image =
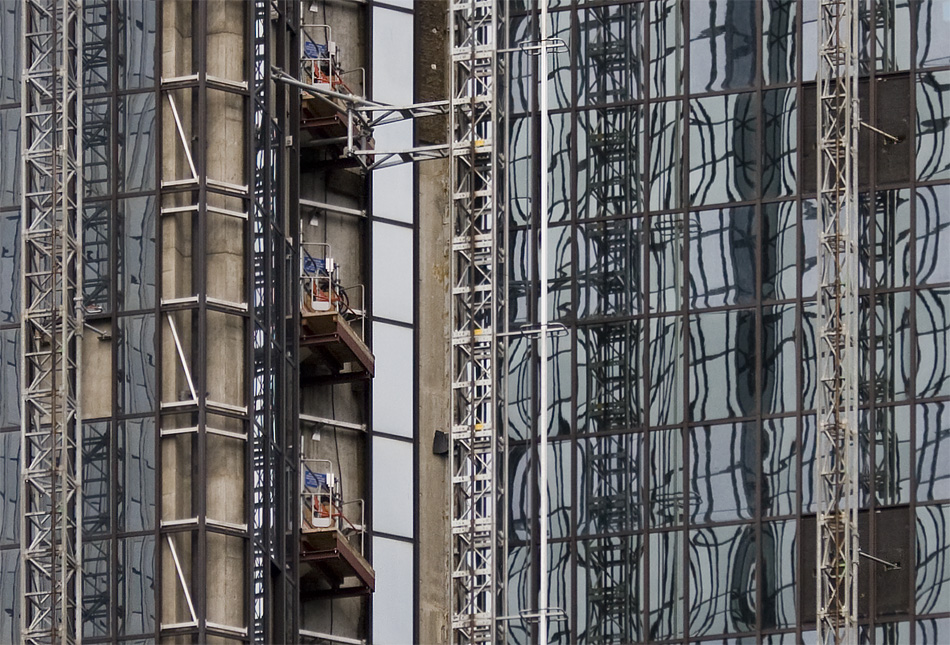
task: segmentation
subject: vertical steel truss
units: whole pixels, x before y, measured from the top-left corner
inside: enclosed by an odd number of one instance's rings
[[[497,425],[499,406],[496,385],[502,350],[497,334],[505,318],[498,287],[499,267],[503,252],[499,224],[503,218],[500,184],[504,165],[503,140],[499,126],[504,112],[499,97],[499,79],[503,77],[497,46],[502,24],[497,0],[450,0],[451,54],[452,58],[450,123],[452,179],[452,449],[451,483],[452,491],[452,642],[461,643],[503,642],[505,632],[498,616],[504,597],[504,454],[505,440]]]
[[[857,338],[858,324],[856,306],[857,276],[857,138],[859,122],[857,73],[858,31],[857,0],[822,0],[819,12],[818,133],[819,175],[819,341],[818,364],[819,376],[817,460],[818,464],[818,532],[817,618],[819,643],[857,643],[857,578],[858,556],[857,510],[858,447],[857,428]]]
[[[79,224],[81,201],[78,141],[80,130],[81,29],[79,0],[24,0],[21,43],[25,63],[22,78],[21,156],[23,160],[21,225],[22,229],[21,390],[21,600],[20,623],[22,643],[73,643],[79,641],[80,606],[77,602],[80,540],[77,474],[79,470],[78,434],[79,406],[78,385],[81,321],[79,302],[81,291]]]

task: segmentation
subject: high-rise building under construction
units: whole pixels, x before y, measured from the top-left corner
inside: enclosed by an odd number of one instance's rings
[[[950,641],[950,259],[950,0],[928,0],[476,0],[0,0],[0,643],[427,643],[844,642],[844,633],[871,644]]]

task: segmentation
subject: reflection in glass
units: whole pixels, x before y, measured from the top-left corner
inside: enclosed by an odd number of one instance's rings
[[[916,159],[917,175],[919,180],[933,180],[950,178],[950,117],[950,71],[928,73],[919,75],[917,85],[917,152]]]
[[[801,367],[802,381],[801,385],[802,393],[802,410],[814,409],[818,378],[817,363],[817,305],[813,302],[808,302],[803,306],[801,321],[802,326],[801,331],[802,352]]]
[[[765,516],[788,515],[795,512],[798,474],[797,459],[800,451],[796,435],[796,417],[763,420],[761,440],[762,464],[762,474],[760,498],[762,506],[761,511]]]
[[[0,642],[11,643],[20,643],[20,572],[19,551],[15,549],[0,550]],[[0,7],[4,7],[9,3],[0,3]]]
[[[84,196],[101,197],[109,195],[112,189],[110,180],[113,166],[112,153],[112,130],[111,98],[90,99],[83,102],[83,158]]]
[[[598,643],[629,643],[642,641],[641,624],[640,573],[642,556],[642,542],[639,536],[605,538],[578,542],[578,601],[577,634],[579,642]]]
[[[909,283],[911,266],[910,253],[910,191],[906,190],[877,191],[873,231],[874,239],[873,243],[874,271],[877,287],[896,287],[905,286]],[[918,222],[921,215],[921,204],[918,200]],[[921,193],[917,193],[919,201]]]
[[[154,346],[155,328],[154,317],[149,314],[139,316],[128,316],[119,318],[117,343],[119,396],[118,401],[121,409],[127,413],[149,412],[155,408],[155,350]]]
[[[950,185],[920,187],[917,192],[916,219],[917,280],[919,284],[946,282],[950,281],[950,264],[947,260],[946,252],[950,245]],[[905,227],[909,229],[909,221]],[[902,248],[906,249],[906,243]],[[909,258],[905,261],[909,264]]]
[[[0,68],[0,104],[18,102],[20,95],[20,71],[22,67],[19,54],[20,31],[22,27],[20,12],[21,2],[0,2],[0,58],[4,63]],[[0,632],[0,640],[2,640],[2,632]]]
[[[20,366],[19,327],[10,329],[0,330],[0,427],[6,427],[19,426],[21,422],[20,398],[19,393]]]
[[[911,294],[907,292],[895,292],[878,295],[875,299],[874,318],[875,330],[872,341],[874,350],[875,370],[874,397],[877,402],[887,402],[905,399],[908,394],[911,378]],[[869,301],[861,299],[862,305]]]
[[[807,415],[802,418],[802,467],[800,484],[802,491],[802,514],[814,514],[817,509],[817,502],[814,485],[817,475],[816,469],[817,465],[815,456],[816,446],[816,417],[812,415]]]
[[[917,488],[916,498],[918,502],[946,499],[950,499],[950,404],[943,402],[916,405],[916,431],[918,450],[915,456]]]
[[[818,237],[817,204],[815,200],[809,199],[802,201],[802,222],[800,251],[802,255],[802,274],[801,281],[802,297],[806,299],[814,297],[817,292],[818,271],[817,266],[817,245]]]
[[[126,310],[146,309],[153,307],[155,290],[155,219],[154,196],[120,200],[120,214],[124,226],[119,266],[121,291],[120,305]]]
[[[641,248],[645,219],[621,219],[580,224],[574,230],[577,239],[578,261],[577,275],[578,297],[577,317],[629,315],[641,312],[643,280],[641,254]]]
[[[795,410],[797,406],[796,366],[798,361],[795,342],[796,330],[796,308],[793,304],[784,306],[764,307],[762,313],[762,338],[761,349],[762,371],[761,397],[763,413],[780,413]]]
[[[507,252],[508,296],[507,304],[509,323],[516,326],[520,323],[528,323],[529,307],[528,301],[529,293],[533,299],[537,297],[532,289],[532,274],[535,252],[534,248],[536,236],[532,236],[530,229],[520,228],[511,230]]]
[[[747,200],[756,197],[756,172],[758,156],[756,137],[757,118],[755,94],[737,94],[690,100],[689,126],[690,130],[689,188],[691,205],[700,205]]]
[[[950,618],[932,619],[924,619],[918,618],[916,623],[917,627],[916,636],[916,641],[918,645],[939,645],[948,641],[947,635],[950,635]]]
[[[548,28],[549,38],[558,39],[564,42],[567,46],[554,49],[548,56],[548,86],[549,108],[570,107],[574,98],[571,85],[571,54],[578,49],[573,43],[571,28],[571,19],[574,11],[555,11],[548,14]],[[554,148],[556,150],[565,148]]]
[[[762,96],[764,153],[762,168],[762,195],[768,197],[791,195],[797,190],[797,158],[798,114],[795,88],[764,91]]]
[[[83,211],[83,292],[85,303],[89,309],[107,313],[111,312],[111,286],[112,282],[111,265],[111,256],[112,210],[111,201],[85,202]]]
[[[796,79],[796,68],[797,38],[795,24],[797,9],[796,0],[769,0],[761,3],[763,14],[762,22],[763,36],[762,40],[763,52],[763,76],[766,84],[782,84]]]
[[[155,448],[154,421],[151,417],[142,419],[130,419],[120,423],[119,438],[122,496],[119,502],[119,513],[127,531],[149,530],[153,528],[155,519]]]
[[[155,161],[155,116],[154,93],[128,95],[120,101],[118,146],[119,158],[118,167],[120,172],[118,188],[122,192],[154,189]]]
[[[526,118],[512,118],[509,136],[508,166],[506,170],[509,194],[508,199],[509,210],[508,214],[512,224],[518,226],[523,226],[531,221],[531,206],[532,202],[531,193],[533,184],[532,177],[534,170],[533,165],[531,120]]]
[[[910,499],[910,458],[911,454],[910,431],[910,409],[907,405],[895,407],[876,408],[873,415],[874,449],[874,491],[878,505],[894,505],[908,503]]]
[[[535,371],[532,355],[532,340],[520,337],[510,337],[508,346],[507,389],[507,405],[506,416],[508,423],[508,436],[515,440],[529,438],[533,409],[531,403],[531,379]]]
[[[548,259],[548,301],[549,305],[548,314],[550,320],[573,318],[573,310],[572,287],[575,281],[572,260],[572,228],[568,226],[556,226],[549,229]]]
[[[752,309],[700,314],[690,317],[690,411],[692,420],[707,420],[755,414],[755,313]]]
[[[123,89],[132,89],[150,85],[154,82],[155,40],[156,29],[155,18],[155,0],[137,0],[129,3],[117,3],[119,26],[119,39],[120,82]]]
[[[950,534],[947,529],[950,522],[950,505],[941,505],[917,507],[916,512],[916,610],[918,614],[944,612],[950,604]]]
[[[690,634],[697,636],[749,631],[755,629],[756,617],[756,552],[753,528],[748,525],[693,529],[689,535]]]
[[[691,213],[689,227],[690,307],[696,309],[746,303],[755,300],[756,284],[756,225],[755,210],[753,206],[739,206],[733,208]]]
[[[910,23],[910,8],[911,0],[877,0],[875,10],[875,18],[873,26],[875,53],[875,68],[879,71],[889,72],[909,69],[911,56]],[[878,639],[878,643],[885,642]]]
[[[549,115],[550,134],[549,145],[548,191],[549,195],[549,222],[561,222],[571,219],[571,182],[574,175],[571,162],[572,140],[571,114],[567,113],[558,113]]]
[[[527,546],[509,546],[507,561],[507,572],[508,584],[507,588],[508,610],[506,614],[516,616],[532,607],[537,594],[533,590],[530,572],[530,550]],[[509,645],[525,645],[529,642],[527,624],[520,620],[507,620]]]
[[[689,504],[691,524],[701,524],[723,522],[750,518],[755,508],[755,480],[758,465],[755,422],[693,428],[690,434],[689,458],[690,462]]]
[[[766,629],[795,627],[796,623],[796,565],[798,557],[796,522],[793,520],[764,522],[761,530],[762,564],[762,583],[763,587],[762,600],[762,627]]]
[[[642,97],[643,34],[644,7],[639,3],[626,3],[620,5],[592,7],[579,12],[580,46],[578,50],[578,104],[600,104],[631,100]]]
[[[682,92],[682,73],[685,56],[681,4],[678,0],[652,0],[650,7],[650,84],[652,97],[673,96]]]
[[[650,326],[651,335],[649,348],[649,371],[650,387],[649,391],[650,425],[666,425],[683,421],[683,387],[684,363],[683,317],[679,316],[652,319]]]
[[[622,434],[580,439],[577,447],[578,469],[577,496],[578,529],[581,534],[606,534],[638,530],[642,524],[640,498],[640,472],[641,434]]]
[[[5,546],[15,544],[19,538],[19,532],[20,462],[20,434],[17,430],[0,433],[0,478],[0,545]]]
[[[84,423],[82,427],[83,436],[82,451],[82,530],[85,535],[108,532],[111,524],[111,510],[110,491],[112,479],[111,460],[111,434],[108,421]]]
[[[155,595],[154,590],[154,536],[148,535],[120,540],[121,561],[117,576],[120,607],[124,610],[119,616],[119,633],[127,635],[147,633],[154,630]]]
[[[684,519],[683,472],[682,431],[678,429],[651,432],[648,437],[650,449],[650,464],[649,497],[651,524],[655,526],[669,526],[682,524]]]
[[[579,218],[623,216],[643,210],[643,106],[625,106],[586,111],[578,113],[577,149],[577,206]]]
[[[679,207],[681,199],[682,130],[681,101],[670,101],[650,105],[649,139],[651,143],[649,165],[650,199],[649,206],[651,210],[662,210]]]
[[[20,128],[20,108],[10,108],[8,109],[0,109],[0,168],[4,168],[0,175],[0,207],[11,207],[19,205],[20,193],[21,186],[20,181],[21,170],[20,149],[21,145]],[[10,3],[0,3],[4,8]]]
[[[549,504],[549,515],[548,524],[550,537],[555,539],[567,537],[572,534],[571,501],[572,494],[571,483],[572,446],[570,441],[559,441],[548,444],[548,479],[547,488]],[[529,508],[527,517],[533,517],[536,513],[532,514]]]
[[[696,93],[745,88],[753,85],[756,75],[757,49],[755,29],[756,19],[756,3],[747,1],[732,2],[688,2],[690,31],[690,92]]]
[[[111,619],[115,608],[110,597],[111,543],[108,539],[83,542],[82,601],[83,636],[89,638],[109,635]]]
[[[572,605],[573,586],[570,543],[549,543],[548,554],[548,607],[569,613]],[[561,643],[568,642],[570,638],[571,620],[554,620],[549,623],[549,638],[551,643]]]
[[[950,39],[946,38],[950,30],[950,15],[948,15],[946,0],[916,0],[917,59],[919,67],[934,67],[950,65]]]
[[[571,400],[573,371],[571,351],[572,342],[570,337],[565,335],[550,338],[548,348],[548,386],[549,399],[547,421],[547,431],[549,436],[562,436],[571,434],[572,422]]]
[[[950,369],[948,369],[948,353],[950,353],[950,288],[920,290],[917,294],[916,303],[917,345],[918,358],[917,375],[917,392],[920,397],[950,396]]]
[[[641,350],[643,343],[640,321],[628,321],[598,326],[578,328],[578,429],[590,432],[630,429],[639,426],[643,420],[639,377],[641,373]]]
[[[684,628],[684,571],[682,551],[683,532],[674,531],[649,535],[649,544],[651,564],[649,574],[650,609],[649,613],[650,633],[650,640],[682,637]]]
[[[653,313],[674,311],[680,309],[683,295],[683,257],[684,243],[683,216],[678,214],[651,217],[649,237],[649,269],[650,273],[649,310]]]
[[[20,215],[18,211],[0,213],[0,323],[15,323],[19,316],[20,269],[19,265],[20,245]]]

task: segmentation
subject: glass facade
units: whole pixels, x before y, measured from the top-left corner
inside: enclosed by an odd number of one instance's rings
[[[815,88],[818,3],[810,0],[589,2],[564,0],[550,4],[550,34],[567,45],[549,58],[549,256],[536,259],[540,162],[536,58],[516,45],[538,40],[537,5],[516,2],[510,24],[507,208],[510,257],[506,267],[509,328],[505,415],[508,443],[508,616],[537,611],[539,575],[550,576],[548,606],[565,612],[549,624],[557,642],[623,643],[644,641],[807,642],[814,639],[816,307]],[[937,642],[950,638],[950,473],[941,454],[950,439],[950,376],[946,357],[950,330],[950,269],[939,244],[950,236],[950,49],[950,2],[867,0],[861,3],[862,120],[899,139],[894,143],[863,127],[860,146],[861,502],[862,550],[901,566],[895,571],[861,558],[861,618],[866,643]],[[533,343],[516,330],[539,321],[537,261],[548,263],[550,318],[568,331],[551,339],[547,383],[539,384]],[[549,535],[548,572],[539,572],[538,465],[533,456],[540,432],[548,434]],[[517,617],[507,622],[510,643],[532,642],[537,624]],[[537,428],[539,389],[548,388],[548,428]]]

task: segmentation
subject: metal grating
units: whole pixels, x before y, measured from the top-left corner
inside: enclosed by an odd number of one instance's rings
[[[856,0],[822,0],[819,13],[818,132],[818,212],[820,232],[818,256],[819,277],[818,306],[819,343],[818,368],[820,381],[817,406],[818,421],[817,458],[818,529],[817,624],[819,643],[857,643],[857,572],[858,562],[857,491],[858,469],[857,412],[857,239],[857,153],[859,120],[858,99],[858,20]]]
[[[80,609],[77,599],[80,548],[78,488],[78,376],[80,352],[81,313],[78,306],[81,293],[79,216],[81,212],[79,142],[80,128],[81,29],[78,0],[24,0],[21,40],[24,63],[22,79],[21,154],[23,160],[22,191],[22,246],[21,381],[23,403],[21,421],[21,601],[20,624],[22,643],[73,643],[79,641]]]

